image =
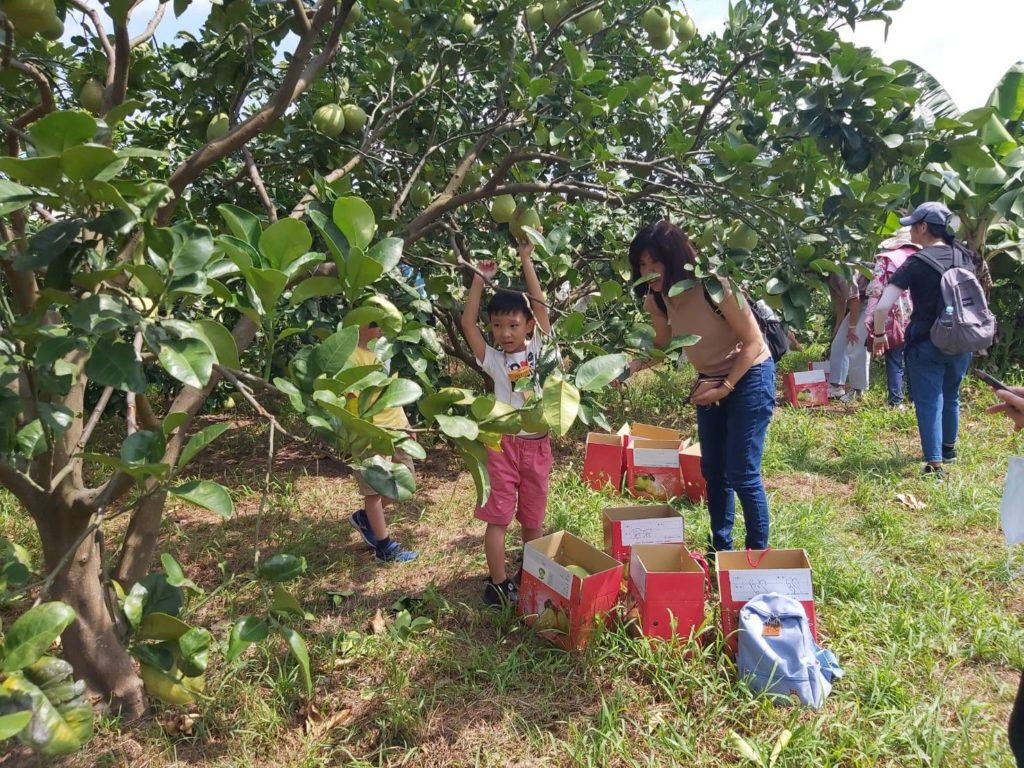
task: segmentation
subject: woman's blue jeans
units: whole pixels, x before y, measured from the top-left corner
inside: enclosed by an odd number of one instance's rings
[[[887,379],[888,403],[891,407],[903,403],[904,362],[905,346],[901,345],[885,351],[885,366]]]
[[[942,445],[955,445],[958,436],[959,414],[959,390],[971,359],[971,354],[947,355],[940,352],[927,337],[907,345],[906,356],[907,370],[910,380],[924,460],[930,463],[942,462]]]
[[[702,456],[701,465],[707,489],[711,529],[711,543],[714,550],[731,550],[735,510],[735,497],[739,496],[746,527],[746,547],[750,549],[766,549],[769,541],[769,508],[761,474],[761,463],[765,439],[775,404],[775,364],[770,359],[753,367],[736,383],[734,391],[716,405],[697,407],[697,424]]]

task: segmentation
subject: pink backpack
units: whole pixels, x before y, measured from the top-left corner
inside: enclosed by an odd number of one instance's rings
[[[892,276],[917,249],[911,245],[906,245],[899,248],[878,254],[875,260],[874,275],[867,288],[868,298],[865,313],[865,320],[867,328],[867,344],[871,345],[871,339],[874,332],[874,310],[885,288]],[[891,349],[900,346],[904,343],[906,329],[909,324],[912,311],[912,306],[909,289],[901,294],[887,316],[885,330],[887,342]]]

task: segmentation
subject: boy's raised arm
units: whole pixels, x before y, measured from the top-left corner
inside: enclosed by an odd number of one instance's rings
[[[520,240],[518,247],[518,252],[522,266],[523,273],[530,300],[531,309],[538,327],[546,334],[550,334],[551,328],[549,313],[546,303],[545,296],[531,258],[534,248],[533,243],[527,240]]]
[[[479,320],[480,308],[484,285],[483,275],[489,275],[491,280],[497,271],[496,264],[492,261],[482,261],[477,266],[478,270],[474,275],[460,321],[461,328],[464,336],[477,361],[484,360],[487,344],[484,336],[479,327]]]

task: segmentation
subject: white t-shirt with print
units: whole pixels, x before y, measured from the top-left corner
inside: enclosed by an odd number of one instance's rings
[[[526,401],[523,391],[515,391],[516,384],[523,378],[529,377],[534,379],[534,391],[538,397],[541,393],[541,389],[537,374],[542,349],[541,334],[538,332],[533,335],[522,352],[508,353],[487,345],[483,361],[477,361],[494,383],[494,394],[496,399],[517,408],[522,408]]]

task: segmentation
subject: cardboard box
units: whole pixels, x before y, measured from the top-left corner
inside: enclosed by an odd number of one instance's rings
[[[684,543],[647,545],[639,544],[633,547],[630,563],[629,594],[633,601],[641,632],[644,636],[668,639],[689,639],[704,622],[707,572],[690,554]]]
[[[605,550],[614,558],[624,563],[629,563],[632,545],[647,544],[680,543],[685,541],[683,519],[679,512],[670,506],[662,504],[608,508],[603,511],[603,523]]]
[[[757,595],[773,592],[789,596],[801,602],[807,614],[812,634],[817,638],[811,567],[807,554],[803,549],[725,551],[716,553],[716,566],[721,604],[721,616],[722,628],[729,651],[735,654],[737,643],[736,634],[739,612],[743,605]]]
[[[683,495],[685,488],[682,477],[680,451],[690,443],[684,440],[682,433],[676,430],[638,423],[624,425],[618,433],[626,435],[625,453],[626,459],[625,486],[633,496],[663,501]]]
[[[680,463],[686,496],[691,503],[699,503],[707,499],[707,490],[701,467],[701,450],[699,442],[683,448],[680,455]]]
[[[812,371],[801,371],[785,374],[783,378],[786,398],[790,405],[797,407],[810,407],[828,405],[828,385],[824,371],[820,370]]]
[[[830,361],[813,361],[808,363],[808,370],[820,370],[825,372],[826,381],[829,381]]]
[[[595,491],[610,486],[617,492],[621,490],[623,477],[625,470],[625,452],[626,436],[619,434],[612,435],[592,432],[587,435],[582,479]]]
[[[623,564],[573,535],[562,531],[528,542],[524,547],[523,571],[517,608],[520,616],[544,638],[567,650],[582,648],[593,629],[595,619],[609,612],[617,602],[623,569]],[[566,569],[572,563],[586,569],[591,574],[583,579]]]

